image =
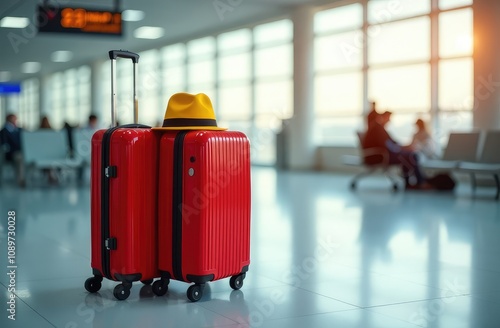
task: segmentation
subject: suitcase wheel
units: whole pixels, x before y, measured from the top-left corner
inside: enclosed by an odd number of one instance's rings
[[[243,285],[243,281],[245,277],[245,273],[234,276],[233,275],[230,279],[230,287],[235,290],[239,290]]]
[[[132,284],[130,283],[123,283],[118,285],[114,288],[113,295],[119,300],[124,300],[128,298],[130,294],[130,290],[132,286]]]
[[[95,292],[99,291],[102,285],[101,283],[103,279],[102,277],[95,276],[90,278],[89,278],[86,280],[84,285],[86,290],[91,293],[95,293]]]
[[[204,285],[196,284],[190,286],[187,291],[187,296],[190,301],[195,302],[199,301],[202,298],[203,294]]]
[[[141,282],[145,285],[151,285],[149,284],[153,283],[153,279],[150,279],[146,280],[141,280]]]
[[[169,279],[165,279],[161,278],[163,279],[157,280],[155,281],[152,286],[153,293],[158,296],[162,296],[166,294],[167,290],[168,292]]]

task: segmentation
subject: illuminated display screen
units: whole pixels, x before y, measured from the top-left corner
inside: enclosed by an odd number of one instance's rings
[[[102,35],[109,35],[122,36],[122,21],[121,12],[106,11],[81,8],[70,8],[68,7],[60,8],[49,6],[38,6],[38,32],[65,33],[70,33]]]
[[[3,94],[21,93],[21,85],[18,83],[0,83],[0,95]]]

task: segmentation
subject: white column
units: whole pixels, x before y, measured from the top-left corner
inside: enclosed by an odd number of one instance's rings
[[[301,6],[295,10],[293,15],[294,31],[294,42],[293,46],[294,58],[293,70],[294,74],[293,82],[294,86],[294,114],[290,122],[288,145],[289,161],[288,166],[292,169],[313,169],[315,165],[315,149],[313,143],[313,125],[314,121],[313,102],[313,55],[314,37],[313,24],[314,12],[312,8],[307,6]]]
[[[496,129],[500,128],[500,62],[499,58],[500,50],[500,40],[498,37],[498,31],[500,31],[500,1],[496,0],[474,0],[473,6],[474,34],[474,103],[473,122],[475,128],[482,129]]]

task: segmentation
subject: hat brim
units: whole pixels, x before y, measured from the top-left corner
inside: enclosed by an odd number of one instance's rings
[[[156,130],[200,130],[219,131],[223,131],[228,129],[228,128],[212,126],[187,126],[183,127],[154,127],[151,129]]]

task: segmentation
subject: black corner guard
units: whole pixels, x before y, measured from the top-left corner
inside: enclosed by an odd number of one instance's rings
[[[120,274],[116,273],[114,276],[115,280],[127,283],[132,283],[132,282],[141,280],[142,276],[142,274],[141,273],[129,274]]]
[[[103,277],[104,276],[98,269],[92,268],[92,274],[95,276],[99,276]]]
[[[215,277],[215,275],[214,274],[199,276],[201,275],[193,275],[187,274],[186,278],[187,278],[188,281],[193,282],[197,284],[204,284],[209,281],[212,281]]]

